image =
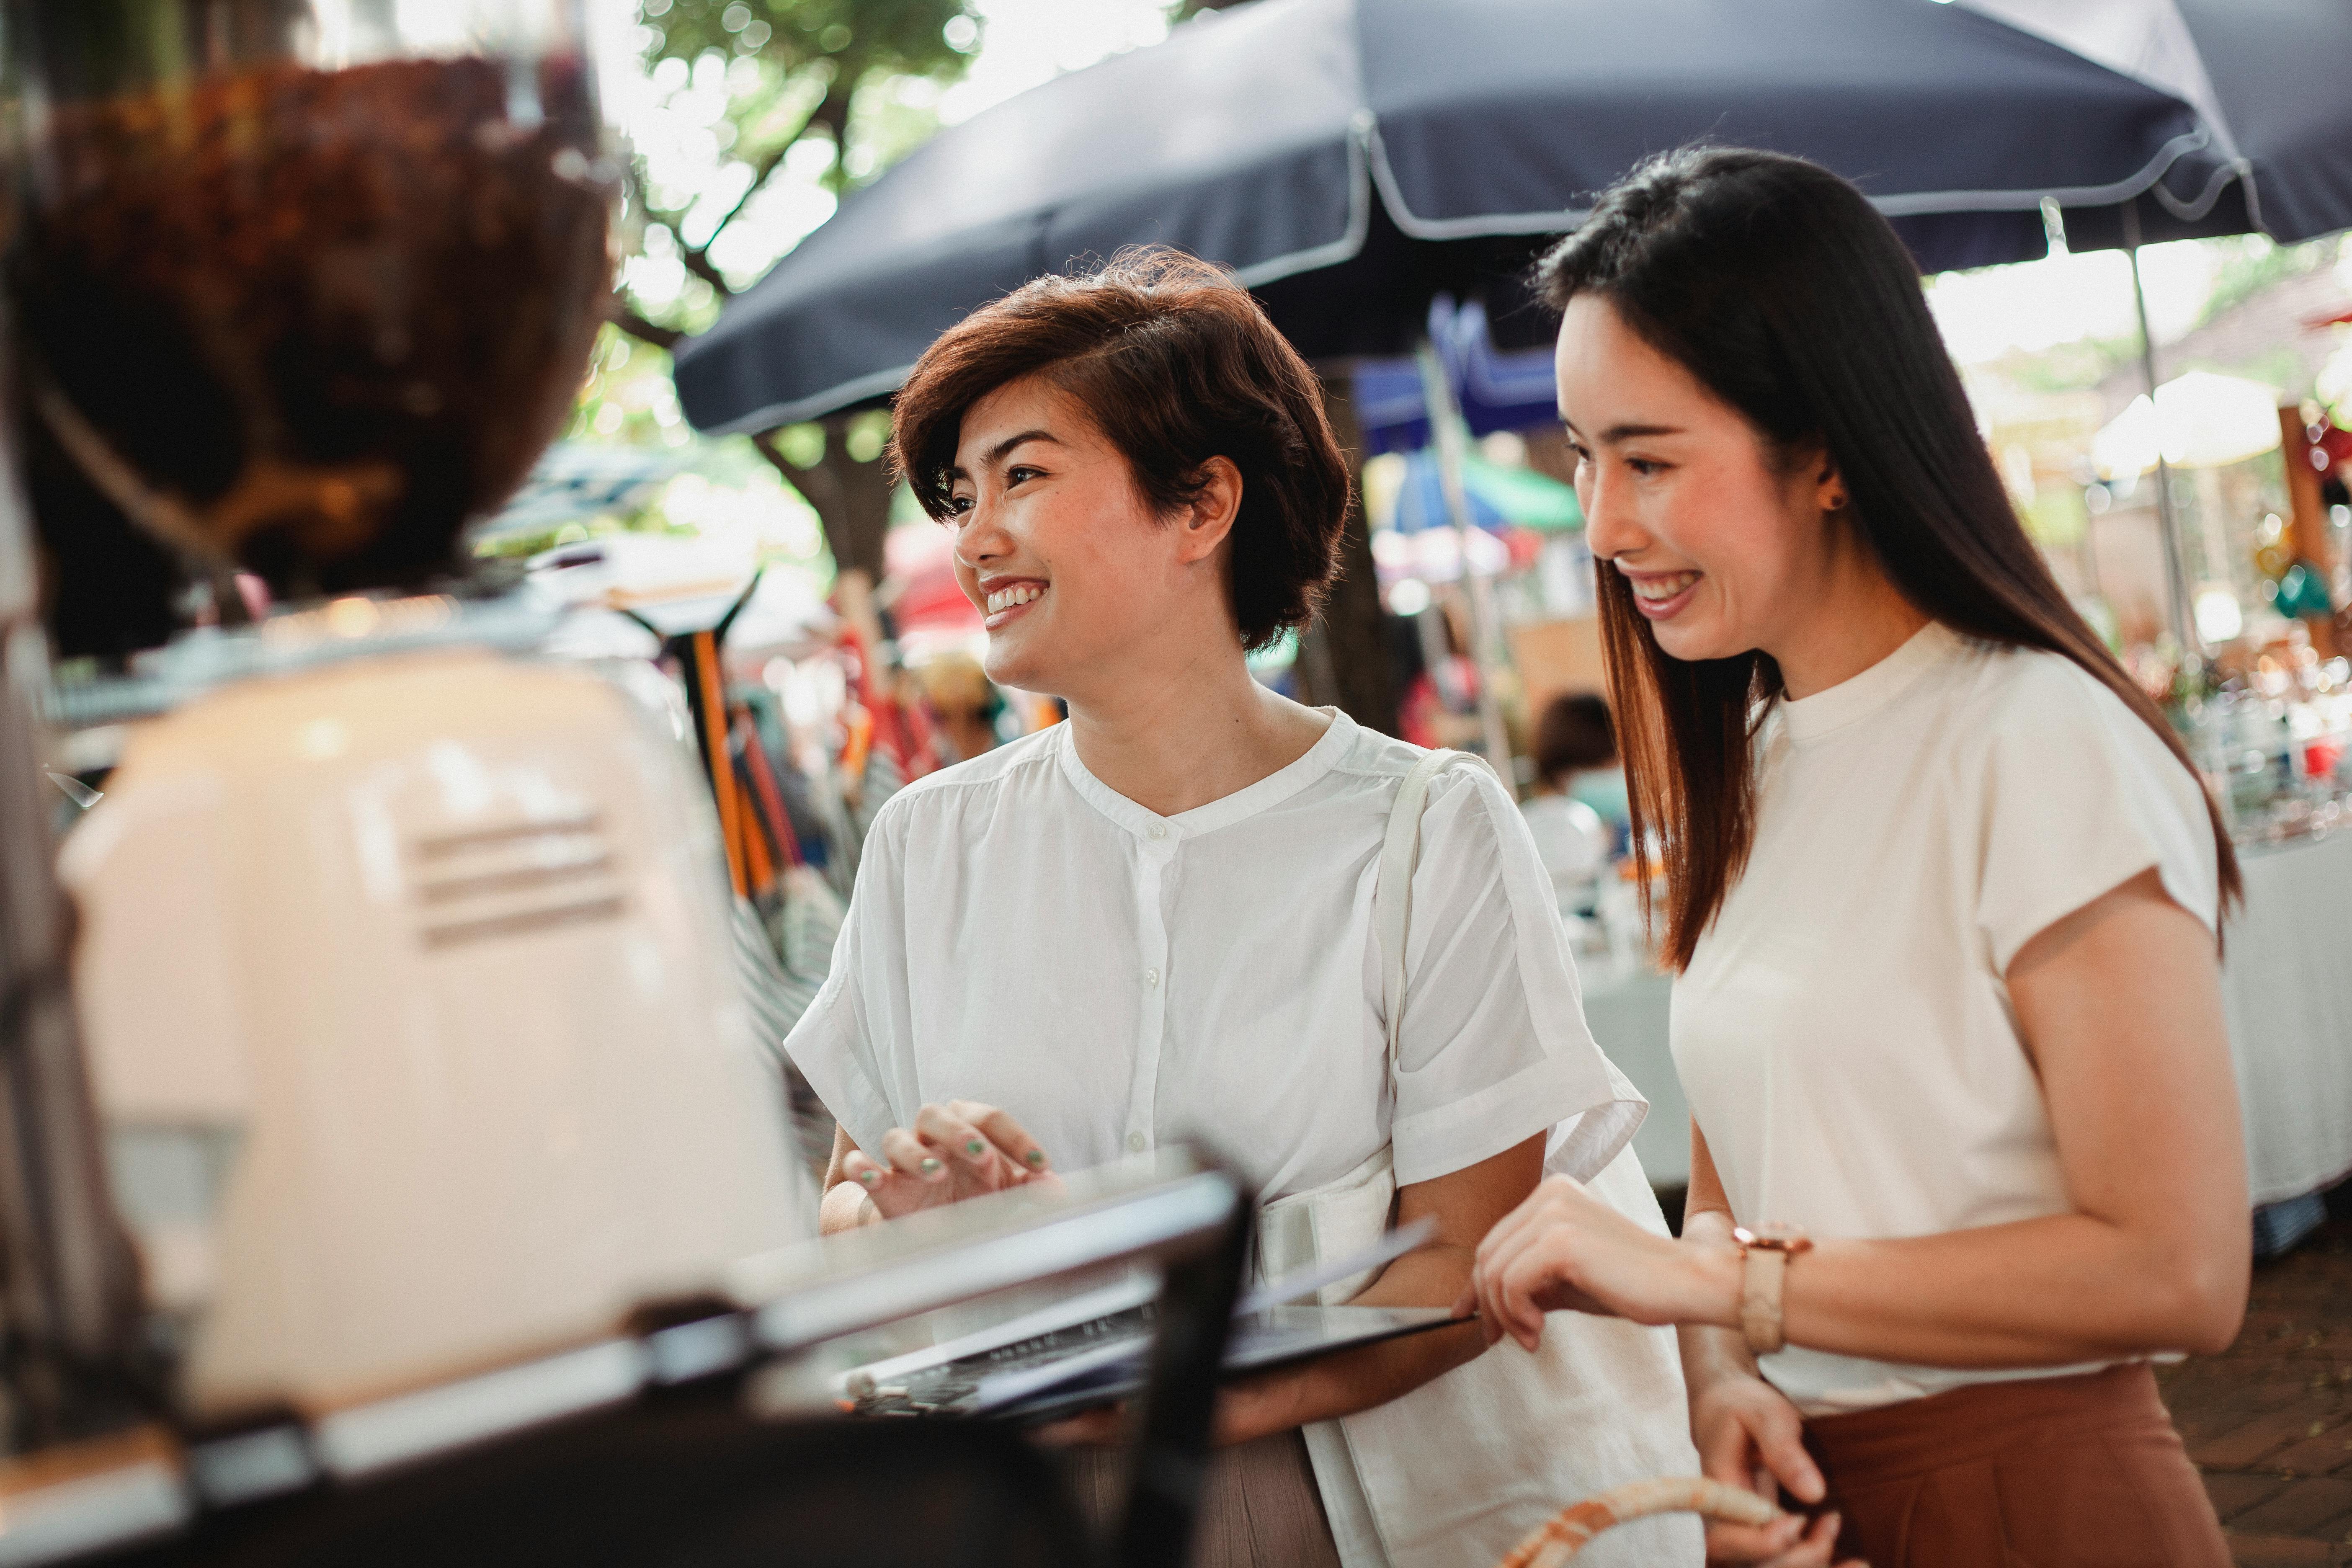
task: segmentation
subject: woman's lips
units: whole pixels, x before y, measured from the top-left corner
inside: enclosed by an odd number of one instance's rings
[[[1653,620],[1668,619],[1689,605],[1703,574],[1696,571],[1672,574],[1625,574],[1638,612]]]

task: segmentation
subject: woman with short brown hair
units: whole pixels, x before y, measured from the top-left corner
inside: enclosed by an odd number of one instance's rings
[[[896,407],[896,458],[925,510],[955,532],[958,578],[986,619],[990,679],[1065,700],[1069,721],[919,781],[887,804],[873,827],[830,980],[786,1046],[843,1126],[824,1205],[827,1229],[871,1222],[1201,1135],[1259,1183],[1275,1243],[1323,1202],[1436,1225],[1433,1242],[1397,1261],[1353,1299],[1370,1305],[1447,1306],[1465,1284],[1476,1238],[1534,1188],[1548,1154],[1663,1237],[1657,1208],[1626,1148],[1641,1103],[1592,1045],[1548,883],[1511,798],[1485,770],[1459,767],[1429,782],[1402,953],[1402,1005],[1389,1007],[1374,906],[1386,824],[1421,753],[1332,711],[1300,707],[1254,681],[1244,656],[1306,623],[1330,581],[1349,484],[1312,374],[1245,291],[1208,265],[1164,252],[1126,257],[1087,277],[1042,279],[950,329],[914,369]],[[1230,1451],[1210,1480],[1202,1563],[1288,1568],[1485,1568],[1562,1501],[1619,1481],[1691,1467],[1670,1340],[1630,1325],[1591,1325],[1559,1357],[1484,1356],[1473,1328],[1380,1343],[1228,1390],[1219,1417]],[[1696,1529],[1669,1521],[1613,1540],[1606,1563],[1696,1563]],[[1447,1424],[1469,1387],[1496,1418]]]

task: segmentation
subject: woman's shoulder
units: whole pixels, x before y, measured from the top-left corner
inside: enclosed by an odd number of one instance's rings
[[[2075,820],[2099,816],[2174,820],[2198,840],[2210,836],[2202,783],[2147,717],[2105,681],[2064,655],[2040,649],[1978,643],[1970,646],[1977,668],[1967,673],[1968,699],[1952,729],[1965,778],[1998,794],[2006,810],[2032,808]]]
[[[1960,656],[1953,661],[1949,684],[1955,710],[1953,733],[1974,748],[2012,749],[2021,742],[2058,752],[2105,747],[2121,739],[2133,750],[2170,756],[2168,749],[2147,720],[2105,680],[2071,658],[2050,650],[1963,637]]]
[[[1061,725],[1055,725],[1005,743],[973,758],[942,768],[908,784],[886,802],[877,818],[877,830],[887,822],[902,832],[907,825],[964,810],[975,795],[992,795],[1042,777],[1050,777],[1057,766],[1063,740]]]
[[[1929,744],[1966,760],[2026,737],[2045,743],[2062,743],[2069,735],[2084,742],[2120,722],[2147,732],[2146,722],[2106,682],[2067,656],[2050,650],[1995,641],[1938,627],[1948,649],[1902,700],[1914,705],[1916,721],[1929,725]]]
[[[1385,814],[1409,773],[1433,752],[1427,749],[1365,727],[1360,727],[1348,751],[1332,768],[1333,776],[1348,780],[1354,787],[1348,792],[1360,800],[1377,803]],[[1471,753],[1459,752],[1429,781],[1423,815],[1425,827],[1469,816],[1507,812],[1515,819],[1517,816],[1516,797],[1484,760]]]

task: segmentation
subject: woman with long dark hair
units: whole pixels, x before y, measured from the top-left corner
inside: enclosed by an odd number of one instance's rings
[[[1805,1503],[1815,1518],[1710,1533],[1717,1560],[1871,1563],[2226,1564],[2216,1521],[2155,1391],[2151,1357],[2227,1346],[2243,1313],[2250,1247],[2240,1126],[2218,984],[2219,928],[2239,880],[2229,841],[2177,738],[2062,595],[2018,523],[1898,238],[1856,189],[1809,163],[1761,152],[1685,150],[1639,169],[1540,268],[1563,319],[1557,356],[1560,405],[1579,461],[1641,864],[1665,872],[1662,935],[1675,980],[1672,1044],[1694,1114],[1690,1206],[1679,1243],[1638,1232],[1568,1179],[1550,1179],[1482,1242],[1471,1291],[1490,1332],[1538,1343],[1547,1309],[1571,1308],[1680,1326],[1695,1436],[1709,1474]]]

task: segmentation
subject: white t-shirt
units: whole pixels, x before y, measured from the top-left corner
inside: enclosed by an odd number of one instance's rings
[[[1082,1169],[1197,1132],[1244,1166],[1269,1201],[1347,1174],[1392,1139],[1397,1182],[1426,1181],[1492,1156],[1567,1118],[1580,1118],[1565,1155],[1580,1176],[1598,1172],[1629,1140],[1646,1106],[1593,1045],[1550,886],[1513,801],[1484,769],[1451,769],[1431,785],[1413,888],[1399,1087],[1391,1103],[1372,905],[1380,847],[1399,784],[1421,752],[1336,715],[1322,738],[1294,763],[1230,796],[1174,816],[1159,816],[1098,783],[1078,760],[1066,723],[922,779],[891,798],[876,819],[829,979],[785,1047],[859,1146],[869,1149],[926,1103],[967,1097],[1006,1108],[1066,1170]]]
[[[1932,623],[1881,663],[1832,689],[1780,706],[1759,738],[1758,821],[1748,864],[1673,989],[1672,1047],[1691,1107],[1741,1223],[1802,1223],[1816,1237],[1874,1238],[1931,1235],[2071,1211],[2044,1100],[2019,1033],[2003,976],[2020,948],[2052,923],[2152,867],[2175,901],[2210,925],[2218,918],[2218,859],[2200,784],[2114,693],[2062,656],[1976,643]],[[1971,1383],[2092,1370],[1963,1371],[1892,1364],[1792,1348],[1763,1359],[1764,1374],[1808,1415],[1869,1408]]]

